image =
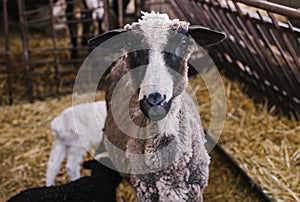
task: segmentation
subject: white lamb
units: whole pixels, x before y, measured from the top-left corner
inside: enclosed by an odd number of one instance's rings
[[[59,115],[52,120],[51,125],[52,134],[57,138],[53,143],[53,144],[49,160],[47,164],[46,181],[46,186],[51,186],[54,184],[55,178],[66,155],[68,154],[67,164],[66,167],[69,176],[72,182],[80,177],[80,165],[86,153],[92,145],[98,145],[103,138],[103,134],[102,130],[104,126],[105,120],[107,114],[105,101],[97,101],[99,102],[86,103],[67,108]]]

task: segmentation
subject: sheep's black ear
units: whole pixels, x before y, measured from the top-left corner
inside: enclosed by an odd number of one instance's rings
[[[210,29],[202,26],[197,26],[190,26],[188,30],[188,32],[190,35],[199,45],[204,46],[209,46],[214,45],[221,42],[222,41],[226,38],[226,34],[225,33],[213,30]]]
[[[88,39],[88,45],[93,46],[91,47],[96,47],[100,45],[100,44],[113,37],[123,33],[127,31],[124,29],[115,29],[117,30],[112,30],[102,34],[90,39],[89,41]],[[122,47],[123,44],[119,44],[124,42],[117,40],[113,42],[115,43],[113,44],[118,44],[115,46]]]

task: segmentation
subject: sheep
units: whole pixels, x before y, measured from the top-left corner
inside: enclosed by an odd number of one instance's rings
[[[63,18],[66,17],[68,22],[67,23],[69,29],[71,40],[72,45],[71,56],[73,58],[78,58],[77,41],[78,23],[71,21],[75,21],[78,17],[72,14],[76,8],[74,0],[58,0],[54,5],[52,11],[53,16],[60,22],[61,27],[65,27],[62,25],[62,21],[59,21],[59,18]],[[82,44],[86,44],[88,37],[90,29],[92,25],[92,20],[96,20],[98,25],[98,31],[100,35],[103,31],[102,28],[102,24],[104,13],[104,6],[102,0],[83,0],[82,3],[84,8],[81,12],[81,18],[86,20],[83,23]]]
[[[122,176],[128,180],[134,188],[139,201],[202,201],[202,193],[208,182],[210,158],[205,148],[205,135],[197,108],[191,98],[186,92],[188,80],[187,74],[188,68],[187,62],[197,43],[202,46],[208,46],[216,44],[224,40],[227,36],[222,32],[216,31],[200,26],[189,26],[189,23],[177,19],[171,20],[167,14],[151,13],[142,12],[142,16],[140,20],[124,27],[124,29],[113,30],[88,40],[90,45],[96,47],[108,39],[112,42],[116,40],[120,43],[110,45],[124,49],[124,55],[117,60],[105,78],[106,86],[105,90],[107,106],[107,116],[104,129],[104,143],[109,157]],[[139,48],[133,49],[130,45],[135,44]],[[102,48],[109,47],[105,44]]]
[[[32,188],[25,190],[9,199],[8,202],[33,202],[37,201],[42,202],[51,202],[55,201],[74,202],[95,202],[93,201],[109,202],[116,201],[116,188],[122,179],[119,173],[116,171],[107,167],[95,160],[84,162],[84,167],[92,170],[91,176],[83,177],[73,182],[58,186]],[[105,159],[100,159],[107,164],[112,164],[108,158],[103,158]]]
[[[46,178],[46,186],[53,186],[55,178],[66,155],[68,155],[66,169],[72,182],[80,177],[80,164],[91,145],[98,145],[103,137],[102,130],[106,116],[106,105],[105,101],[99,101],[97,102],[86,103],[73,106],[66,109],[59,115],[52,120],[51,125],[51,129],[52,133],[55,137],[49,159],[47,163]],[[96,157],[100,158],[101,156]]]
[[[66,22],[65,24],[66,19],[65,15],[66,5],[65,0],[58,0],[58,1],[54,3],[52,10],[52,14],[55,19],[55,23],[54,28],[56,30],[66,29]]]
[[[88,9],[92,10],[92,16],[91,14],[92,19],[97,21],[99,24],[99,34],[103,33],[102,32],[101,26],[104,15],[104,8],[103,1],[101,0],[84,0],[83,3],[84,9]],[[57,19],[66,17],[66,11],[68,4],[67,6],[66,0],[58,0],[56,3],[55,1],[52,11],[53,16]],[[67,3],[70,4],[70,2]]]

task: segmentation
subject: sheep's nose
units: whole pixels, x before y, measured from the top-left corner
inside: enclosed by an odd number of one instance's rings
[[[158,121],[162,119],[166,116],[170,109],[172,101],[172,99],[171,99],[168,101],[166,101],[166,95],[163,95],[163,96],[159,93],[156,92],[144,97],[141,101],[140,99],[140,108],[146,117],[153,121]]]
[[[156,93],[153,93],[147,96],[149,97],[146,98],[148,102],[151,106],[156,106],[162,103],[166,98],[165,94],[163,97],[160,93],[154,92]]]

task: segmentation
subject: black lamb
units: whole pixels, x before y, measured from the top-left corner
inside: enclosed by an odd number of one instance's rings
[[[68,202],[108,202],[112,202],[116,201],[116,188],[122,179],[118,172],[105,166],[111,163],[109,159],[105,157],[104,161],[102,158],[101,162],[107,161],[104,166],[95,160],[84,162],[84,167],[92,170],[91,176],[83,177],[77,180],[63,185],[57,186],[46,187],[32,188],[25,190],[9,199],[8,202],[33,202],[37,201],[42,202],[61,202],[59,201]]]

